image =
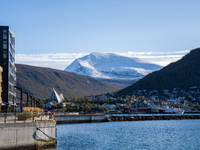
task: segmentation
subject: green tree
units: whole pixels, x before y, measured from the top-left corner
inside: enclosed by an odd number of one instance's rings
[[[81,97],[80,100],[83,104],[84,103],[86,102],[84,97]]]
[[[41,107],[44,108],[45,107],[44,102],[40,102]]]
[[[138,96],[137,99],[142,100],[146,99],[145,98],[144,96]]]
[[[124,103],[124,102],[122,98],[123,97],[117,97],[117,103]]]
[[[67,111],[69,112],[73,112],[74,110],[72,106],[68,106],[70,107],[67,107]]]
[[[70,102],[69,98],[67,98],[66,97],[65,102]]]
[[[192,96],[190,95],[189,94],[186,98],[187,100],[191,102],[192,100]]]
[[[105,101],[104,99],[100,99],[99,104],[101,105],[106,102]]]
[[[200,107],[200,105],[198,103],[197,105],[193,107],[196,109],[199,109]]]
[[[84,111],[85,110],[83,106],[80,106],[79,109],[79,111]]]
[[[77,105],[74,106],[74,111],[78,112],[79,110],[79,106]]]
[[[193,103],[192,102],[188,102],[188,106],[191,107],[193,107]]]
[[[152,99],[153,103],[155,102],[155,98]]]

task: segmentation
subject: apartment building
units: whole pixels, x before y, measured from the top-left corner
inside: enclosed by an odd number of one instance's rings
[[[8,27],[10,26],[0,26],[0,66],[1,66],[3,70],[2,75],[2,91],[1,95],[2,103],[0,103],[2,109],[0,109],[4,112],[11,112],[15,111],[15,105],[16,107],[15,99],[16,95],[14,86],[16,85],[16,77],[15,58],[15,33]]]

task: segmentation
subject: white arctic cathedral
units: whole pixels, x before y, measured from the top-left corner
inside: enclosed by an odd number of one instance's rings
[[[58,105],[62,103],[64,98],[62,92],[59,96],[58,94],[55,90],[54,88],[53,88],[50,95],[48,102],[46,105],[47,108],[53,106],[55,101],[57,104]]]

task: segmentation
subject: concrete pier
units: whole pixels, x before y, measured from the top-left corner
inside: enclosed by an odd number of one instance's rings
[[[30,149],[37,149],[51,147],[55,147],[57,143],[56,134],[56,121],[39,121],[35,122],[31,122],[15,123],[1,123],[0,126],[0,131],[1,135],[0,136],[0,149],[11,149],[15,150]]]
[[[103,113],[102,115],[100,114],[79,115],[70,115],[64,114],[62,115],[54,115],[54,118],[57,122],[57,124],[63,124],[78,123],[82,123],[97,122],[105,122],[106,120],[105,116]]]
[[[164,114],[166,115],[158,114],[111,114],[107,115],[103,114],[99,115],[93,114],[89,115],[70,115],[64,114],[62,115],[55,115],[54,118],[57,122],[57,124],[62,124],[79,123],[83,123],[98,122],[117,121],[136,121],[155,120],[174,120],[193,119],[200,119],[200,114],[196,114],[192,115],[184,114],[179,115],[177,114]]]

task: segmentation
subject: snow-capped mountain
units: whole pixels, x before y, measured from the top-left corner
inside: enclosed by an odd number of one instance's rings
[[[101,79],[139,79],[152,72],[158,70],[160,70],[162,67],[158,65],[146,62],[143,60],[138,58],[132,57],[126,57],[122,56],[112,53],[104,53],[94,52],[81,58],[79,58],[75,60],[67,67],[66,67],[65,71],[72,72],[82,75],[88,76]]]

